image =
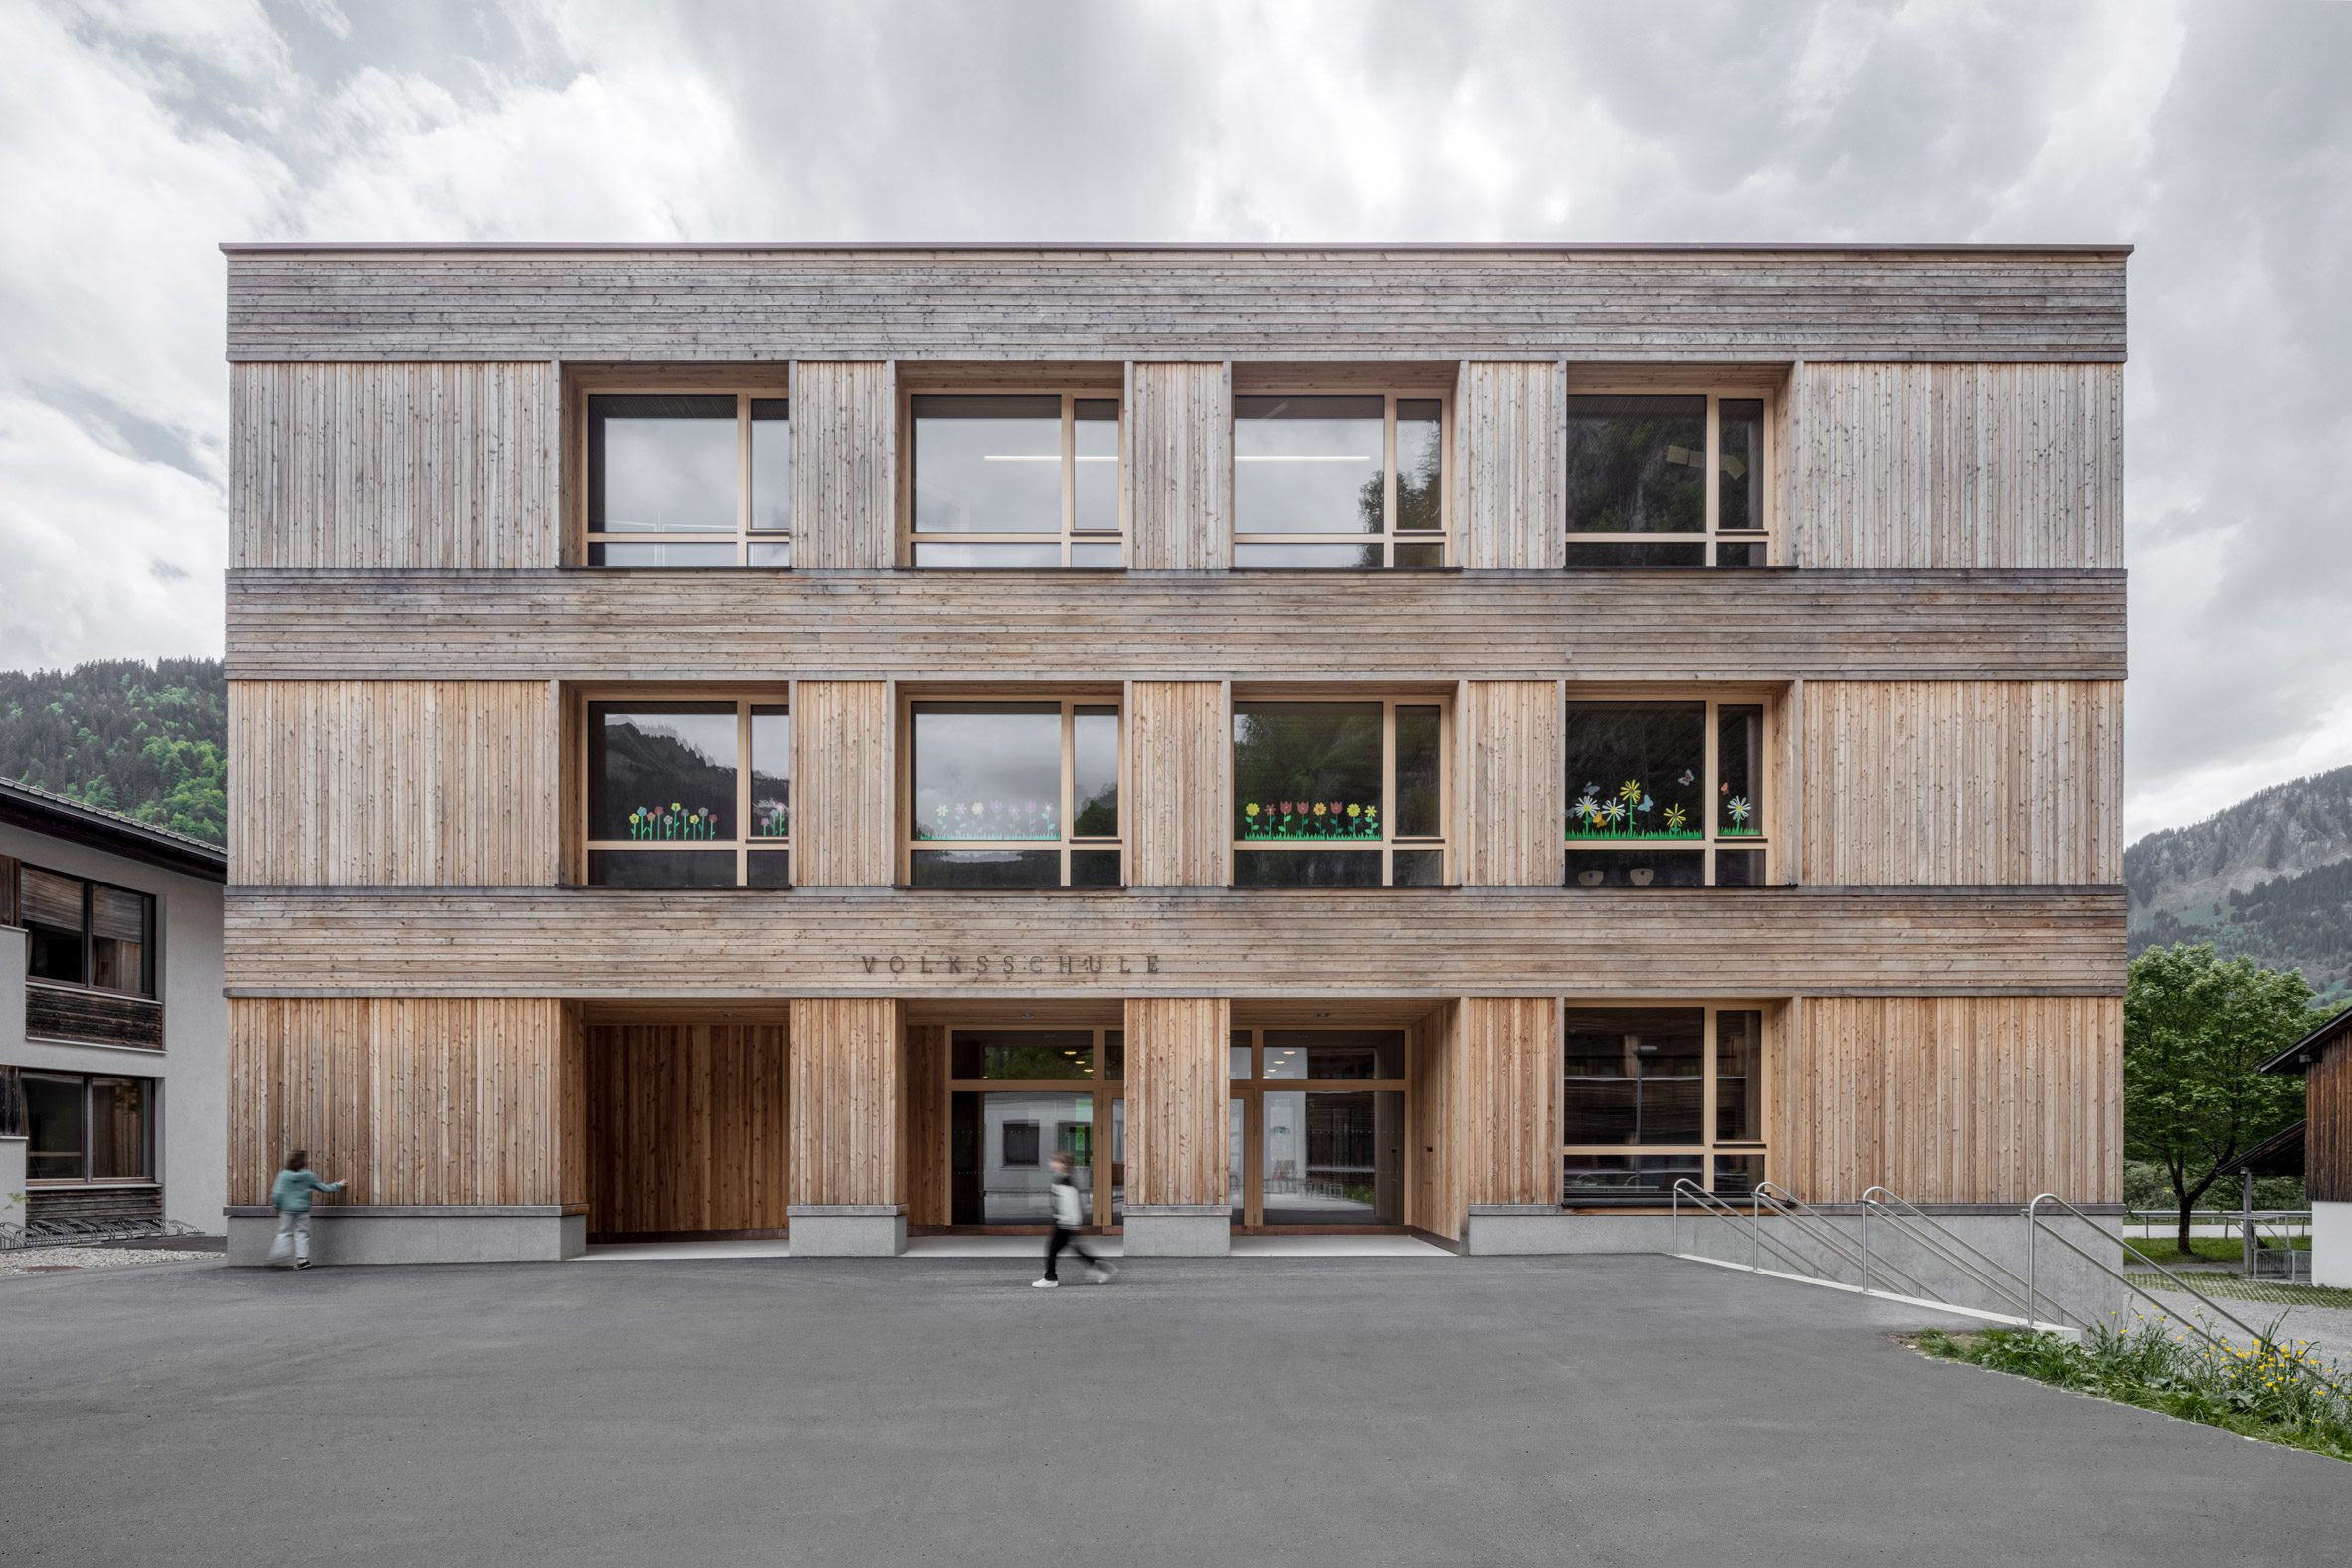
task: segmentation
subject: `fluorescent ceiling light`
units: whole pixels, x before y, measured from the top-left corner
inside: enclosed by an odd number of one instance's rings
[[[1368,463],[1376,461],[1368,455],[1274,454],[1238,454],[1235,461],[1322,462],[1339,463]]]
[[[996,462],[1062,462],[1060,454],[1008,454],[1004,455],[984,455],[983,461]],[[1113,462],[1117,460],[1115,454],[1076,454],[1076,462]]]

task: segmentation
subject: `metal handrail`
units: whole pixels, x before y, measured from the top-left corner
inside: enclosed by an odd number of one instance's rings
[[[1679,1204],[1686,1191],[1702,1212],[1723,1220],[1737,1231],[1745,1229],[1750,1241],[1750,1271],[1761,1271],[1761,1252],[1767,1242],[1779,1257],[1791,1263],[1808,1274],[1819,1276],[1803,1255],[1776,1238],[1766,1239],[1761,1231],[1759,1216],[1753,1210],[1746,1217],[1719,1195],[1700,1187],[1687,1177],[1678,1178],[1671,1192],[1674,1217],[1679,1218]]]
[[[2019,1307],[2029,1325],[2036,1321],[2028,1282],[1885,1186],[1873,1184],[1862,1196],[1865,1288],[1867,1284],[1871,1215],[1880,1211],[1897,1232],[1994,1296]]]
[[[1776,1215],[1788,1221],[1792,1230],[1824,1245],[1830,1253],[1861,1272],[1863,1290],[1868,1290],[1868,1258],[1819,1212],[1776,1183],[1762,1181],[1751,1188],[1751,1199],[1759,1208],[1768,1204]],[[1880,1270],[1902,1287],[1906,1295],[1925,1296],[1924,1286],[1902,1272],[1882,1265]]]

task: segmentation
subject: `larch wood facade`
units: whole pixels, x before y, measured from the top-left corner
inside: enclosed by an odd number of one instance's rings
[[[1801,1198],[1844,1202],[1877,1181],[1920,1203],[2114,1202],[2120,1186],[2123,250],[2119,248],[291,247],[230,249],[231,530],[233,1202],[256,1203],[281,1148],[305,1143],[362,1208],[555,1218],[589,1233],[793,1232],[795,1251],[867,1226],[955,1224],[978,1122],[954,1067],[959,1029],[1123,1030],[1122,1123],[1064,1136],[1109,1139],[1131,1214],[1214,1225],[1243,1167],[1229,1125],[1228,1035],[1271,1017],[1401,1031],[1383,1086],[1294,1091],[1371,1104],[1397,1225],[1472,1247],[1482,1224],[1599,1208],[1563,1185],[1563,1006],[1704,1004],[1763,1017],[1764,1168]],[[1087,703],[1118,712],[1116,883],[1020,891],[914,886],[913,702]],[[1236,713],[1241,703],[1375,701],[1440,708],[1441,886],[1237,887]],[[790,886],[589,886],[587,702],[762,702],[790,715]],[[1237,569],[1236,397],[1304,390],[1442,405],[1445,571]],[[1046,389],[1118,403],[1116,569],[913,570],[916,397]],[[791,569],[591,568],[589,395],[612,388],[787,400]],[[1570,701],[1753,704],[1760,877],[1716,840],[1706,887],[1578,885],[1563,838]],[[1747,569],[1570,569],[1574,399],[1697,395],[1761,404],[1759,564]],[[1681,461],[1728,485],[1710,442]]]

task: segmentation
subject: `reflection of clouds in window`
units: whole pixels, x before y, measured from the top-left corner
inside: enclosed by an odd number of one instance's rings
[[[914,399],[915,527],[918,532],[1059,533],[1062,527],[1061,401],[1059,397],[965,396],[924,396]]]
[[[738,435],[730,398],[724,418],[605,418],[601,420],[603,512],[595,526],[610,532],[654,531],[734,532],[737,526]]]
[[[914,718],[915,777],[914,826],[918,837],[1008,838],[1054,838],[1059,834],[1061,743],[1059,710],[978,712],[917,709]]]
[[[1236,528],[1238,532],[1362,534],[1381,532],[1384,483],[1385,407],[1382,397],[1237,397],[1235,424]]]

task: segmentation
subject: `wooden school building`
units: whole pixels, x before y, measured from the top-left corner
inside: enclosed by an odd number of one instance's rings
[[[226,922],[232,1246],[256,1258],[271,1171],[294,1145],[349,1186],[318,1220],[323,1259],[558,1258],[596,1238],[789,1234],[793,1254],[893,1254],[913,1231],[1038,1227],[1058,1151],[1130,1253],[1220,1253],[1237,1232],[1409,1230],[1475,1253],[1625,1247],[1681,1183],[1848,1203],[1872,1184],[1953,1209],[2120,1197],[2124,247],[431,247],[228,246],[233,437],[228,638],[233,793]]]

